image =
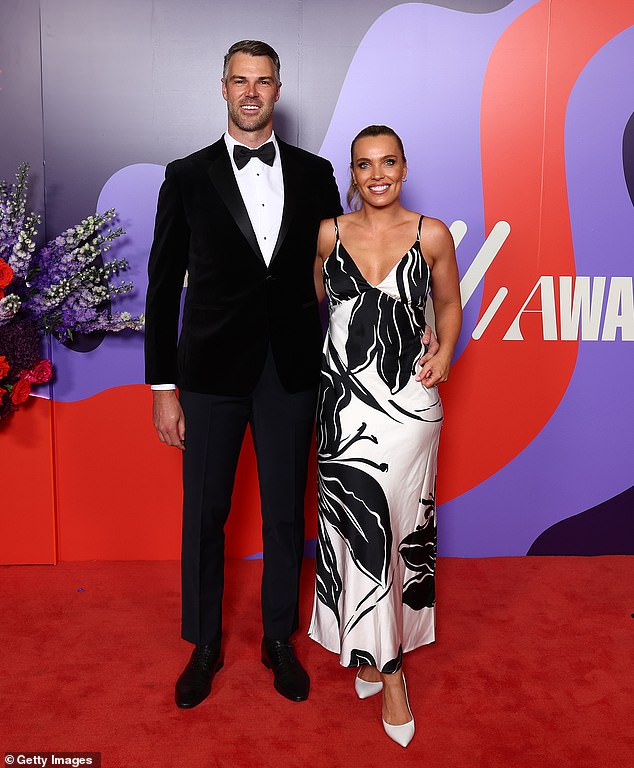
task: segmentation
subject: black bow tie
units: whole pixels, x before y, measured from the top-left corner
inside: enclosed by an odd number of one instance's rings
[[[251,158],[255,157],[272,167],[275,156],[275,146],[272,142],[268,142],[256,149],[251,149],[245,146],[236,144],[233,149],[233,158],[238,170],[242,169],[249,162]]]

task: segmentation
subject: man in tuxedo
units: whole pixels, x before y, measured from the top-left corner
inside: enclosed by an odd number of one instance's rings
[[[182,637],[195,645],[188,663],[176,684],[175,701],[180,708],[195,707],[209,695],[213,677],[223,664],[221,644],[225,522],[229,511],[237,461],[247,424],[251,426],[257,460],[263,524],[262,662],[273,670],[275,690],[294,702],[307,699],[310,680],[295,655],[290,639],[298,624],[298,591],[304,540],[304,494],[319,375],[322,335],[312,274],[319,222],[342,213],[339,195],[330,162],[283,142],[273,132],[273,109],[280,95],[279,57],[267,43],[246,40],[232,45],[225,58],[221,89],[228,108],[228,130],[215,144],[168,165],[158,201],[154,239],[150,257],[146,317],[146,381],[153,386],[154,421],[160,440],[183,451]],[[184,274],[188,276],[180,336],[178,330]]]

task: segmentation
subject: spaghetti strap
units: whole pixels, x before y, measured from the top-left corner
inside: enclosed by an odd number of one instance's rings
[[[339,229],[338,224],[337,217],[334,217],[334,223],[336,235],[336,239],[339,240]]]
[[[421,215],[419,220],[417,234],[417,242],[420,242],[421,230],[424,215]]]

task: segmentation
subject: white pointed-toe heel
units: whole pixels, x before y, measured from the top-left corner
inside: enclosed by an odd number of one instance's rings
[[[407,708],[411,716],[411,720],[405,724],[397,725],[390,724],[383,720],[383,725],[386,735],[401,746],[406,748],[413,738],[415,731],[415,725],[414,720],[409,703],[405,678],[403,674],[403,680],[405,691]]]
[[[380,692],[383,687],[383,683],[380,681],[374,682],[370,681],[366,681],[359,677],[359,673],[356,674],[355,681],[355,690],[359,699],[366,699]]]

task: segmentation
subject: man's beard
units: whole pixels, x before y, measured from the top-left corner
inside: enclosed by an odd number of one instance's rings
[[[233,123],[240,129],[247,132],[253,132],[258,131],[265,127],[270,121],[271,116],[273,112],[273,104],[266,108],[261,108],[257,120],[244,115],[240,111],[240,105],[235,105],[229,102],[228,107],[229,113]],[[254,102],[245,102],[249,104]]]

